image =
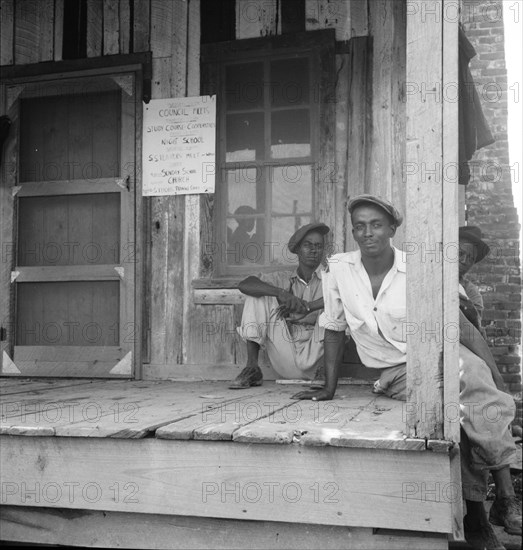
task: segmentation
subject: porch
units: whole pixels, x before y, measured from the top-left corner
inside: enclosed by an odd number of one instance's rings
[[[452,482],[451,450],[445,442],[410,438],[405,435],[406,404],[371,393],[372,386],[362,380],[343,380],[332,402],[295,401],[290,397],[303,386],[273,382],[241,392],[227,389],[226,381],[143,381],[63,379],[1,379],[2,538],[6,540],[98,546],[197,548],[245,547],[266,548],[447,548],[447,536],[453,529],[453,507],[460,494]]]

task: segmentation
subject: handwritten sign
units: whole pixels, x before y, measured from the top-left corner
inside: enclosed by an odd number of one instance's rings
[[[216,96],[199,96],[201,97],[177,98],[151,100],[144,108],[143,119],[143,196],[149,196],[207,193],[213,193],[215,186],[215,144],[216,122]]]

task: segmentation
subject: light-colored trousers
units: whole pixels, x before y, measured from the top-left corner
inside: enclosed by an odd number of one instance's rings
[[[323,344],[324,334],[324,329],[319,326],[318,321],[313,325],[288,322],[276,318],[277,301],[275,297],[266,296],[259,298],[247,297],[244,305],[241,326],[237,327],[237,331],[244,341],[249,340],[264,346],[273,369],[284,379],[313,379],[317,369],[323,360],[324,348]]]
[[[487,494],[487,482],[489,470],[496,470],[508,465],[515,460],[516,448],[508,427],[515,417],[515,404],[512,396],[497,389],[488,365],[464,345],[460,343],[459,354],[460,401],[460,424],[465,435],[460,445],[463,495],[465,499],[475,501],[484,501]],[[376,388],[381,393],[400,400],[406,400],[406,365],[400,365],[383,370]]]

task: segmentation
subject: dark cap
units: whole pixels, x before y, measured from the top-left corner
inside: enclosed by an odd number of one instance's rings
[[[303,239],[308,233],[312,231],[316,231],[323,235],[327,234],[331,230],[328,226],[320,222],[316,222],[318,223],[313,223],[303,226],[296,231],[291,237],[288,243],[288,248],[291,253],[296,253],[296,250]]]
[[[461,226],[459,229],[459,241],[465,241],[470,242],[478,247],[478,253],[475,262],[480,262],[490,252],[490,248],[482,239],[482,233],[479,227],[473,226]]]
[[[355,208],[361,204],[370,203],[379,207],[385,211],[388,215],[392,217],[397,227],[403,223],[403,217],[397,209],[387,200],[381,197],[369,194],[362,194],[349,199],[348,209],[351,214]]]

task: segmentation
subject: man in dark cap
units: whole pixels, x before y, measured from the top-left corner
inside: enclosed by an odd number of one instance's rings
[[[298,256],[298,267],[293,271],[285,270],[248,277],[238,284],[239,291],[248,296],[244,306],[241,326],[236,329],[247,345],[247,364],[229,387],[233,389],[241,389],[262,384],[263,376],[258,360],[260,346],[265,346],[272,367],[282,378],[293,379],[313,379],[317,369],[323,364],[323,330],[318,323],[318,317],[323,308],[322,281],[322,268],[321,263],[324,258],[325,236],[329,231],[329,227],[322,223],[312,223],[299,228],[289,240],[288,250]]]
[[[348,206],[352,221],[354,237],[359,247],[358,251],[334,255],[328,261],[328,271],[324,276],[324,311],[319,324],[325,328],[324,349],[325,384],[324,389],[300,392],[293,397],[300,399],[328,400],[333,398],[337,385],[340,347],[347,329],[354,340],[362,363],[368,367],[377,369],[379,376],[373,391],[401,400],[406,400],[406,335],[403,329],[406,319],[406,258],[402,252],[391,245],[391,240],[402,221],[401,215],[387,200],[372,195],[361,195],[350,200]],[[459,374],[460,380],[460,422],[463,434],[461,449],[463,491],[467,506],[465,525],[466,539],[476,548],[502,548],[487,520],[483,504],[486,497],[486,476],[492,470],[497,492],[490,516],[490,521],[504,526],[510,534],[521,534],[521,517],[511,480],[509,467],[517,452],[508,428],[514,417],[515,407],[513,398],[496,387],[493,376],[495,361],[480,333],[461,311],[460,320]],[[488,247],[470,230],[460,233],[472,239],[473,249],[463,242],[463,251],[470,251],[474,261],[488,253]],[[464,252],[460,261],[470,269],[470,260]],[[496,410],[496,419],[487,411]]]

